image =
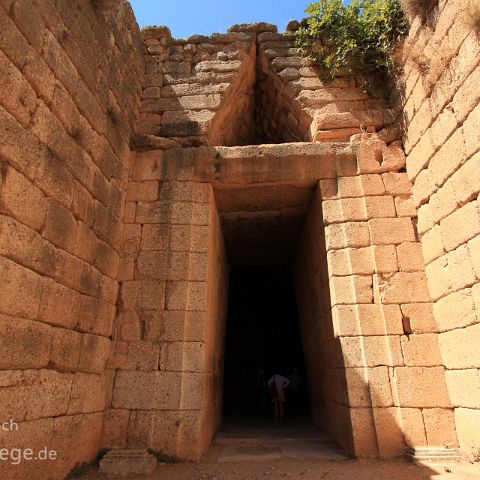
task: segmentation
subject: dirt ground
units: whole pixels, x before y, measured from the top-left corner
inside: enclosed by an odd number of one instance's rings
[[[367,461],[352,460],[330,461],[287,459],[273,462],[209,463],[188,463],[168,465],[159,465],[154,473],[148,476],[133,477],[137,480],[257,480],[265,479],[278,480],[290,479],[311,480],[461,480],[480,479],[480,464],[442,464],[427,466],[417,466],[402,460],[382,461],[377,460]],[[92,472],[88,475],[81,478],[85,480],[97,480],[105,478],[96,472]]]
[[[278,426],[265,421],[238,421],[226,422],[217,434],[213,443],[199,463],[189,462],[173,464],[159,464],[151,475],[132,477],[137,480],[300,480],[480,480],[480,463],[442,463],[419,466],[400,458],[392,460],[356,460],[349,457],[324,433],[313,426],[305,419],[300,418],[291,420],[287,425]],[[105,478],[96,471],[81,478],[85,480],[99,480]]]

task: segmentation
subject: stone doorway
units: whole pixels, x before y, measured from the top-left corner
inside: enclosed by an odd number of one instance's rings
[[[312,421],[348,453],[361,457],[403,455],[408,445],[426,445],[427,441],[415,425],[422,415],[429,421],[437,416],[450,414],[442,367],[437,362],[416,354],[432,336],[408,336],[410,332],[427,330],[423,317],[431,306],[421,262],[414,259],[420,247],[416,238],[413,214],[401,203],[410,191],[397,148],[379,142],[341,144],[297,144],[203,148],[138,153],[135,163],[134,184],[154,187],[150,192],[139,191],[129,205],[128,246],[133,270],[129,270],[122,283],[118,352],[112,367],[118,369],[114,382],[112,407],[104,429],[114,433],[120,419],[127,434],[119,436],[118,444],[136,448],[146,446],[183,458],[200,458],[223,422],[223,359],[228,296],[229,270],[240,265],[293,263],[294,282],[306,362]],[[141,347],[151,350],[151,363],[146,363]],[[138,396],[139,387],[149,395]]]

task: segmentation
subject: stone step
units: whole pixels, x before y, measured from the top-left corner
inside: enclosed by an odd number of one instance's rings
[[[422,463],[455,462],[461,461],[461,458],[457,449],[433,446],[434,447],[420,447],[410,448],[405,455],[408,460],[414,463]]]
[[[295,442],[293,443],[271,444],[267,445],[261,444],[231,444],[222,446],[220,454],[218,458],[218,462],[222,463],[231,462],[229,463],[260,461],[273,461],[287,458],[302,459],[329,460],[344,460],[349,459],[339,448],[332,444],[328,444],[307,442]]]

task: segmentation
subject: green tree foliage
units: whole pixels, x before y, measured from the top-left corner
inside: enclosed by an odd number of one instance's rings
[[[389,65],[389,55],[397,39],[408,31],[408,23],[398,0],[354,0],[346,7],[341,0],[321,0],[310,4],[305,11],[309,16],[301,20],[301,25],[296,34],[296,45],[304,49],[310,59],[314,61],[324,69],[324,81],[331,81],[340,74],[345,75],[352,75],[356,73],[386,73]]]

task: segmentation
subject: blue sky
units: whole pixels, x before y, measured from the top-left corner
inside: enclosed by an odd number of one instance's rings
[[[167,25],[175,38],[185,38],[194,33],[203,34],[210,34],[214,32],[225,32],[228,26],[237,23],[246,23],[258,21],[264,21],[275,24],[279,27],[279,31],[285,31],[285,27],[290,19],[300,19],[305,16],[304,11],[310,0],[130,0],[133,9],[140,27],[147,25]]]

